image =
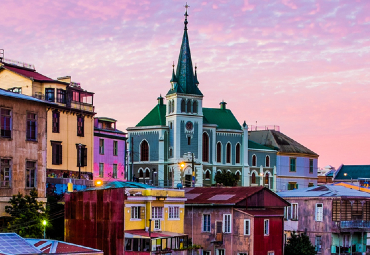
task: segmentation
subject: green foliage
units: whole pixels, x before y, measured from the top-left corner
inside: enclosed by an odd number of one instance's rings
[[[10,206],[5,206],[5,211],[11,215],[11,219],[8,225],[8,231],[16,233],[23,237],[28,238],[41,238],[43,235],[44,226],[42,224],[43,220],[47,219],[44,206],[42,202],[37,201],[38,194],[36,189],[32,189],[29,194],[24,196],[20,193],[13,195],[9,202]]]
[[[239,181],[239,176],[238,176],[235,174],[230,172],[226,172],[224,169],[223,172],[217,172],[215,176],[215,179],[216,183],[221,183],[225,186],[236,186],[238,181]]]
[[[285,250],[284,254],[287,255],[294,255],[298,254],[303,255],[315,255],[316,253],[315,248],[310,241],[308,236],[304,233],[300,234],[295,234],[297,233],[293,232],[291,238],[289,238],[286,245],[285,246]]]

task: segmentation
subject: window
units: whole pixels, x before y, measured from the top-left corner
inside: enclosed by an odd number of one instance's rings
[[[163,207],[152,207],[152,219],[162,219],[163,217]]]
[[[187,137],[188,141],[188,145],[191,145],[191,137],[189,136]]]
[[[102,178],[104,177],[104,163],[99,163],[99,177]]]
[[[240,145],[241,144],[237,143],[236,148],[235,154],[236,152],[235,159],[235,163],[238,164],[240,163]]]
[[[54,102],[55,100],[55,89],[53,88],[45,88],[45,100],[50,102]]]
[[[253,172],[251,178],[251,182],[252,184],[256,184],[256,176],[255,172]]]
[[[293,190],[298,189],[298,184],[295,182],[289,182],[288,185],[288,190]]]
[[[185,101],[183,98],[181,101],[181,112],[185,112]]]
[[[84,135],[84,117],[82,115],[78,115],[77,118],[77,136],[79,136],[83,137]]]
[[[191,102],[189,99],[187,102],[187,113],[191,113]]]
[[[310,183],[309,182],[308,187],[313,187],[314,185],[314,183]]]
[[[145,177],[148,178],[150,178],[150,170],[148,169],[146,169],[145,173]]]
[[[117,179],[117,164],[113,164],[113,172],[112,177],[115,179]]]
[[[149,159],[149,146],[147,141],[145,140],[143,140],[140,146],[140,160],[143,161],[148,161]]]
[[[160,219],[155,219],[154,222],[154,230],[160,230],[161,228],[161,223]]]
[[[323,221],[323,205],[322,203],[318,203],[317,205],[316,203],[316,207],[315,220],[318,221]]]
[[[289,220],[290,218],[291,206],[286,206],[288,207],[284,207],[284,220]]]
[[[55,165],[61,165],[62,163],[62,146],[61,142],[53,142],[51,143],[52,149],[52,164]]]
[[[244,222],[244,235],[250,235],[250,221],[249,219],[245,219]]]
[[[220,142],[219,143],[218,141],[217,146],[216,161],[219,163],[221,163],[221,154],[222,146]]]
[[[313,173],[314,165],[314,161],[315,160],[311,159],[309,161],[309,173]]]
[[[172,111],[171,108],[172,104],[171,106],[171,101],[169,101],[168,106],[168,113],[169,115]]]
[[[57,89],[57,101],[58,103],[62,103],[65,104],[66,102],[66,91],[62,89]]]
[[[113,155],[116,156],[118,155],[118,141],[113,141]]]
[[[174,100],[172,100],[172,106],[171,109],[173,113],[175,109],[174,106]]]
[[[60,114],[59,111],[56,110],[52,112],[52,132],[55,133],[59,133]]]
[[[229,142],[226,147],[226,163],[231,163],[231,145]]]
[[[264,180],[264,184],[268,186],[269,184],[269,173],[266,173],[265,176]]]
[[[321,236],[316,236],[315,239],[315,249],[317,252],[321,252],[322,251],[321,246]]]
[[[264,221],[264,234],[265,236],[269,235],[269,221],[270,220],[266,219]]]
[[[205,177],[206,180],[209,180],[210,178],[210,171],[208,170],[206,170]]]
[[[265,159],[265,165],[266,167],[270,167],[270,156],[267,155]]]
[[[202,227],[202,232],[210,232],[211,230],[210,214],[203,214]]]
[[[11,115],[11,110],[2,108],[0,109],[1,115],[1,119],[0,123],[1,131],[1,137],[6,138],[11,138],[11,124],[12,120]]]
[[[132,206],[134,207],[131,207],[131,219],[139,219],[141,218],[140,215],[141,217],[140,212],[140,207],[136,206]]]
[[[87,166],[87,149],[85,145],[76,144],[77,152],[77,167],[81,166],[82,167]]]
[[[203,162],[208,162],[209,160],[209,138],[207,133],[203,133],[203,151],[202,158]]]
[[[169,122],[170,129],[174,128],[173,127],[173,126],[172,122]]]
[[[99,139],[99,154],[104,155],[104,139]]]
[[[274,251],[270,251],[266,254],[269,255],[274,255]]]
[[[296,172],[296,158],[290,158],[290,171],[292,172]]]
[[[296,203],[292,203],[291,206],[291,220],[298,220],[298,204]]]
[[[36,187],[36,162],[30,161],[26,161],[26,187],[31,188]]]
[[[238,182],[240,179],[240,171],[238,170],[236,172],[236,176]]]
[[[257,159],[256,155],[252,155],[252,166],[257,166]]]
[[[11,166],[11,160],[9,159],[1,159],[0,162],[1,176],[0,181],[0,187],[10,187]]]
[[[179,211],[179,207],[177,206],[170,206],[168,209],[168,218],[171,219],[180,219]]]
[[[171,148],[169,148],[169,157],[173,157],[173,149]]]
[[[26,139],[29,140],[36,141],[37,135],[37,118],[36,114],[32,113],[27,113],[27,128]]]
[[[73,91],[72,94],[72,100],[76,102],[80,102],[80,93],[77,91]]]
[[[248,253],[246,252],[240,252],[242,253],[238,253],[238,255],[248,255]]]
[[[139,178],[143,178],[144,177],[143,170],[141,169],[139,169]]]
[[[216,255],[225,255],[225,250],[223,249],[217,249],[216,251]]]
[[[226,233],[231,233],[231,214],[224,214],[223,217],[223,232]]]
[[[198,106],[197,101],[194,101],[193,104],[193,113],[197,113],[198,111]]]
[[[203,251],[203,255],[211,255],[211,251]]]

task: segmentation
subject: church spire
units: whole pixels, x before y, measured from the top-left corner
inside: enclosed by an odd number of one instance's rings
[[[179,93],[188,94],[203,95],[198,88],[197,84],[197,80],[194,74],[193,69],[191,55],[190,51],[189,40],[187,31],[188,19],[187,21],[188,15],[187,9],[190,7],[187,3],[185,6],[186,10],[184,16],[185,16],[184,25],[184,31],[180,50],[175,77],[177,82],[177,86],[170,90],[167,94]]]

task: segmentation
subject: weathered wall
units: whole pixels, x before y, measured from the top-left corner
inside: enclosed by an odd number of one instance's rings
[[[275,217],[267,216],[265,217],[256,217],[254,220],[254,255],[266,255],[270,251],[274,251],[275,255],[283,255],[283,230],[284,232],[283,226],[284,226],[282,217]],[[264,220],[269,218],[269,235],[264,235]]]

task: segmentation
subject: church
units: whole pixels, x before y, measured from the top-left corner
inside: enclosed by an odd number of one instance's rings
[[[128,165],[128,179],[164,187],[209,186],[216,184],[214,178],[217,172],[225,171],[234,173],[239,177],[238,186],[265,185],[271,188],[276,176],[276,150],[253,142],[248,140],[248,127],[245,122],[241,126],[231,111],[227,109],[226,102],[221,102],[219,108],[203,108],[203,97],[197,76],[197,69],[193,67],[188,37],[187,20],[188,15],[186,10],[184,25],[184,31],[177,66],[173,65],[172,76],[169,90],[166,95],[166,104],[161,96],[157,99],[159,103],[134,127],[127,128],[128,138],[127,142],[129,154]],[[249,161],[253,161],[257,171],[250,173]],[[256,150],[255,154],[248,156],[249,146],[251,150]],[[261,164],[257,163],[257,153],[259,160]]]

